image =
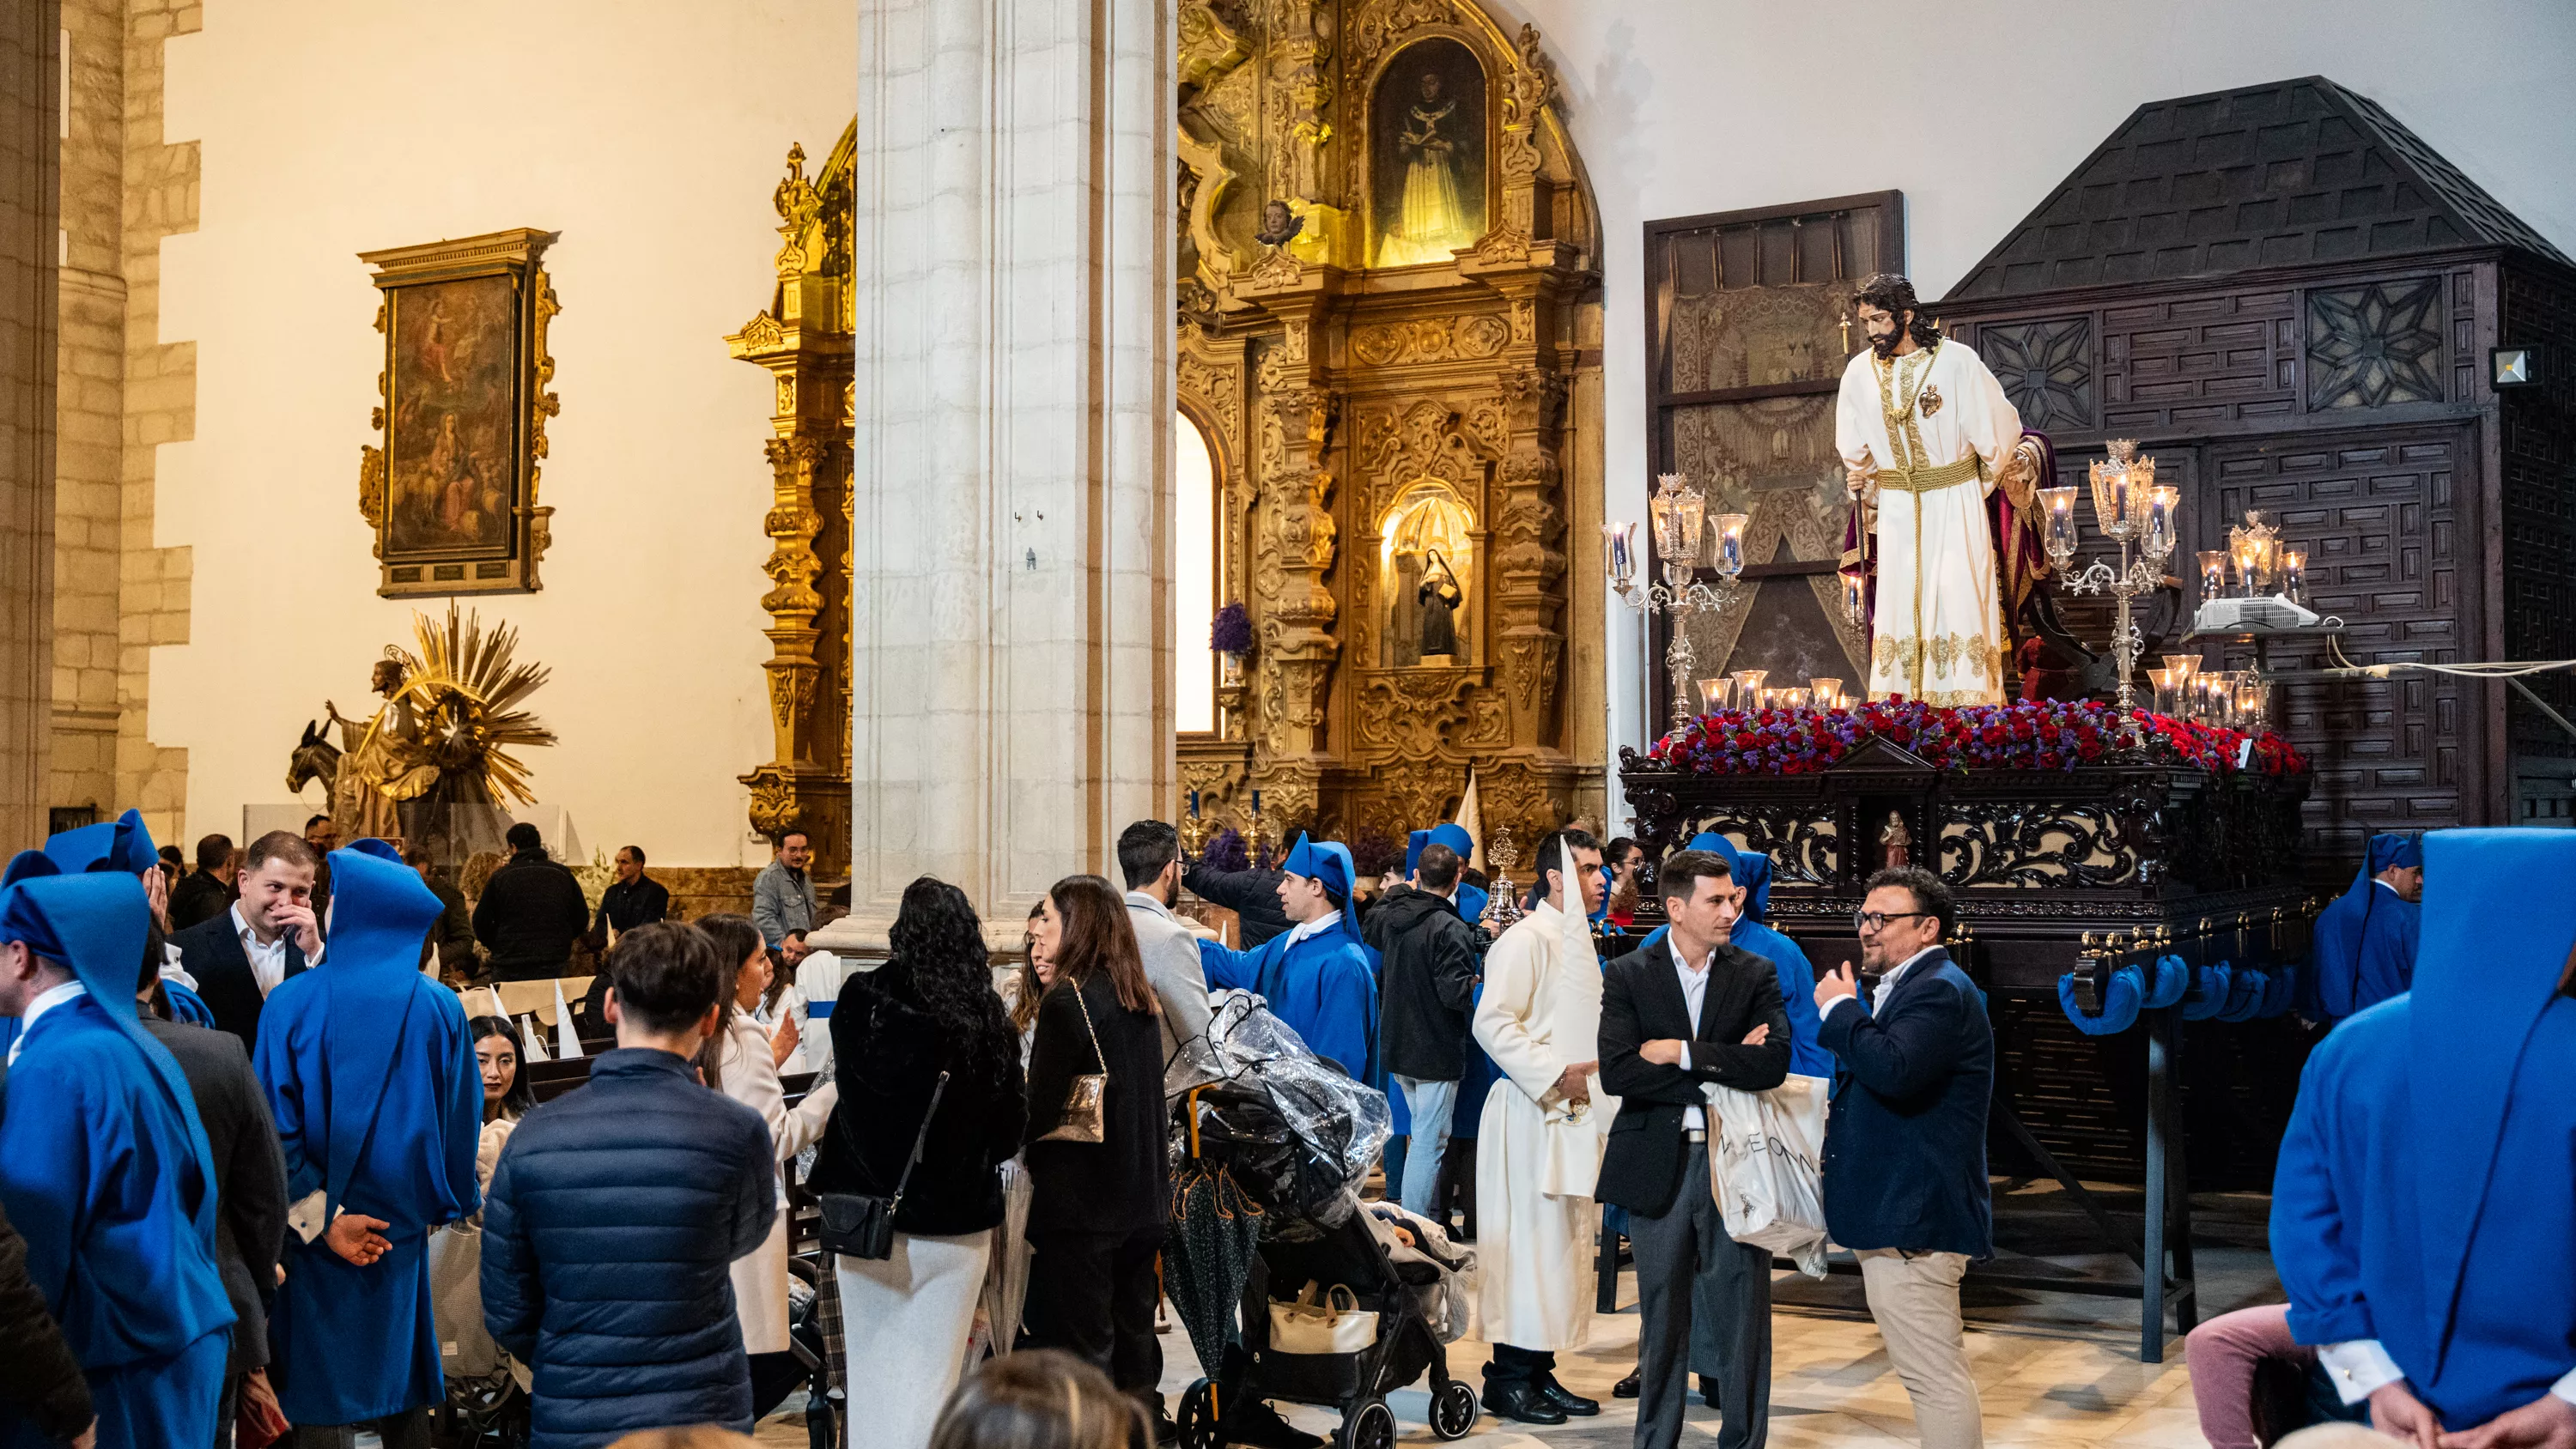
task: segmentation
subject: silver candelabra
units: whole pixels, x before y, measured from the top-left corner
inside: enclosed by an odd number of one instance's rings
[[[2109,443],[2109,457],[2091,464],[2089,478],[2099,531],[2119,545],[2119,565],[2101,559],[2079,572],[2072,569],[2078,543],[2074,512],[2077,489],[2072,485],[2038,489],[2046,513],[2045,548],[2062,587],[2072,594],[2110,593],[2118,600],[2112,648],[2118,675],[2116,702],[2124,710],[2134,707],[2135,695],[2131,680],[2145,644],[2134,618],[2133,601],[2164,586],[2166,563],[2174,551],[2177,489],[2154,482],[2154,459],[2137,457],[2135,442],[2117,439]]]
[[[1695,656],[1686,625],[1691,613],[1723,610],[1739,591],[1743,566],[1743,532],[1749,516],[1729,512],[1713,519],[1718,540],[1711,563],[1719,576],[1714,584],[1696,580],[1710,523],[1704,495],[1681,474],[1662,474],[1649,505],[1654,544],[1665,582],[1640,588],[1635,579],[1635,522],[1605,523],[1606,576],[1621,602],[1642,611],[1665,610],[1670,632],[1666,661],[1672,677],[1672,724],[1676,728],[1688,723]]]

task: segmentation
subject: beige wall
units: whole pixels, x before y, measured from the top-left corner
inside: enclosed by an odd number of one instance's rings
[[[150,653],[149,741],[186,752],[184,835],[238,829],[243,805],[281,801],[287,750],[327,697],[358,712],[371,658],[409,633],[410,604],[376,598],[370,532],[356,510],[357,467],[383,357],[374,290],[355,252],[523,226],[562,232],[546,260],[564,309],[550,331],[563,412],[551,424],[539,501],[556,509],[542,592],[468,601],[522,631],[522,654],[554,669],[531,704],[563,742],[531,756],[540,800],[568,811],[586,846],[642,843],[656,863],[728,866],[746,858],[745,790],[733,778],[767,757],[762,514],[769,500],[767,376],[727,357],[722,338],[768,302],[776,221],[769,198],[789,142],[828,152],[854,105],[855,10],[848,0],[440,0],[211,0],[199,31],[167,44],[167,137],[194,143],[202,163],[197,230],[161,245],[158,335],[194,348],[193,432],[160,447],[150,541],[176,551],[186,613],[159,624]]]
[[[1740,0],[1483,0],[1495,14],[1537,24],[1565,88],[1568,126],[1594,186],[1604,225],[1606,474],[1612,518],[1642,519],[1649,470],[1643,424],[1643,308],[1639,277],[1644,221],[1896,188],[1905,192],[1910,272],[1924,298],[1938,298],[2142,102],[2319,73],[2371,97],[2561,248],[2576,251],[2576,132],[2553,112],[2576,41],[2576,7],[2559,0],[2156,0],[2152,3],[1974,0],[1932,5],[1886,0],[1833,4]],[[1613,745],[1641,743],[1638,616],[1609,610]]]

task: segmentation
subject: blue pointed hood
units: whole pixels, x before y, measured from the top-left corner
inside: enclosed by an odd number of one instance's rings
[[[2556,993],[2576,942],[2576,915],[2533,905],[2576,901],[2576,831],[2504,828],[2436,831],[2420,846],[2429,882],[2409,1014],[2412,1136],[2423,1157],[2415,1177],[2430,1342],[2444,1355],[2450,1345],[2445,1333],[2480,1210],[2512,1211],[2514,1205],[2487,1201],[2512,1086],[2532,1031]]]
[[[1343,929],[1355,940],[1362,940],[1357,917],[1357,901],[1354,893],[1355,865],[1347,848],[1338,842],[1315,842],[1303,833],[1281,867],[1285,872],[1317,880],[1342,903],[1340,916]]]
[[[97,870],[116,870],[137,876],[159,865],[157,848],[138,810],[128,809],[119,819],[59,833],[48,839],[42,850],[64,873],[74,874]]]
[[[200,1170],[200,1191],[192,1212],[195,1226],[212,1250],[215,1213],[215,1177],[209,1143],[184,1076],[174,1058],[140,1026],[136,992],[148,937],[151,910],[138,877],[113,868],[66,873],[52,857],[30,851],[13,860],[6,875],[12,883],[0,891],[0,941],[23,941],[32,953],[70,969],[92,1000],[143,1056],[165,1097],[182,1118]]]
[[[1428,830],[1414,830],[1409,833],[1404,860],[1403,875],[1409,880],[1415,875],[1421,855],[1431,841],[1432,832]]]
[[[363,1152],[368,1129],[417,993],[423,944],[443,907],[413,869],[383,858],[384,842],[365,840],[329,855],[333,885],[332,928],[323,961],[306,989],[330,993],[323,1024],[332,1093],[325,1178],[329,1206],[337,1209]]]
[[[1771,862],[1766,853],[1739,849],[1722,833],[1702,832],[1691,839],[1686,848],[1714,853],[1727,862],[1735,884],[1747,893],[1740,911],[1740,919],[1757,924],[1766,924],[1768,895],[1771,883]]]

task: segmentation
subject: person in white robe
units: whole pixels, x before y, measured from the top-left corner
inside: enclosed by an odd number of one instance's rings
[[[1496,940],[1487,957],[1484,987],[1472,1018],[1472,1035],[1503,1073],[1488,1091],[1480,1122],[1477,1173],[1481,1269],[1479,1304],[1483,1336],[1493,1347],[1482,1399],[1489,1411],[1524,1423],[1551,1424],[1600,1412],[1597,1402],[1569,1392],[1554,1376],[1555,1353],[1585,1344],[1593,1315],[1593,1256],[1598,1217],[1593,1196],[1606,1131],[1619,1106],[1599,1085],[1598,1048],[1602,975],[1587,923],[1603,891],[1598,842],[1570,829],[1547,836],[1537,856],[1549,896]],[[1569,874],[1577,881],[1571,903],[1566,888]]]
[[[1875,528],[1859,530],[1872,549],[1877,576],[1867,691],[1873,700],[1896,695],[1943,707],[2002,703],[2004,637],[1993,534],[1985,500],[2013,461],[2023,431],[2016,410],[1978,355],[1920,318],[1911,284],[1901,276],[1880,273],[1864,282],[1854,305],[1872,346],[1846,365],[1836,407],[1836,440],[1856,506],[1875,512]]]

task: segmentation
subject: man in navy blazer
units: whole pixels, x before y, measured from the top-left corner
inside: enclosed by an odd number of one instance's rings
[[[1915,1410],[1925,1449],[1976,1449],[1983,1444],[1979,1395],[1965,1359],[1959,1284],[1968,1262],[1992,1256],[1991,1213],[1985,1146],[1993,1073],[1993,1038],[1979,990],[1938,944],[1956,919],[1956,902],[1944,882],[1926,870],[1908,867],[1878,871],[1855,918],[1864,966],[1880,977],[1874,1000],[1863,1000],[1849,965],[1819,981],[1820,1042],[1838,1061],[1823,1161],[1823,1191],[1829,1234],[1860,1257],[1868,1304]]]
[[[213,1016],[215,1026],[240,1038],[246,1050],[254,1050],[264,999],[283,982],[322,960],[323,942],[314,898],[318,861],[307,841],[289,831],[272,831],[251,843],[237,878],[241,897],[226,910],[170,937]]]

